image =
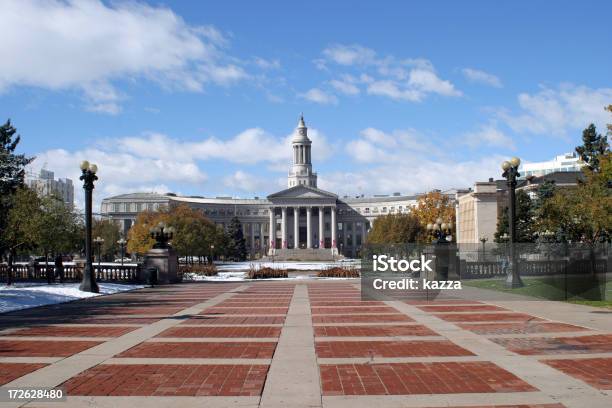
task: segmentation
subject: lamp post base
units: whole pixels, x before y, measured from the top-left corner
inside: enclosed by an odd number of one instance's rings
[[[83,279],[79,287],[79,290],[87,292],[95,293],[99,293],[99,288],[95,278],[94,272],[92,266],[86,265],[83,272]]]
[[[520,277],[520,276],[517,275],[513,273],[509,273],[505,282],[505,288],[509,289],[520,288],[518,287],[523,287],[524,285]]]

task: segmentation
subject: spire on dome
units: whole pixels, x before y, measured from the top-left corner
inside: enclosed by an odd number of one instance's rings
[[[304,120],[303,113],[301,113],[298,125],[298,128],[305,128],[306,126]]]

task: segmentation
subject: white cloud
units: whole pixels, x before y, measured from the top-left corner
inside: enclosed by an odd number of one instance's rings
[[[367,85],[366,94],[381,96],[400,101],[420,102],[430,94],[436,94],[451,97],[461,96],[462,92],[455,87],[450,81],[440,78],[436,72],[431,61],[423,58],[405,58],[401,59],[394,56],[379,56],[374,50],[358,45],[349,45],[335,44],[323,50],[323,58],[313,61],[317,67],[331,73],[331,65],[350,71],[338,75],[327,82],[338,92],[349,95],[357,95],[360,91],[358,87],[359,83]]]
[[[340,65],[356,65],[371,64],[376,61],[376,54],[374,50],[358,45],[349,45],[335,44],[323,50],[323,55],[328,59]]]
[[[330,85],[339,92],[348,95],[356,95],[360,93],[359,88],[355,84],[345,80],[340,80],[334,79],[329,81]]]
[[[334,105],[338,103],[338,99],[335,95],[328,93],[318,88],[313,88],[300,95],[303,98],[309,101],[320,104],[325,105],[330,105],[330,104]]]
[[[481,70],[470,68],[463,68],[461,71],[464,76],[470,81],[475,83],[479,83],[487,85],[494,87],[499,88],[503,87],[501,80],[495,75],[486,72]]]
[[[602,130],[609,119],[609,114],[604,109],[612,99],[612,88],[600,88],[594,89],[584,86],[578,86],[571,84],[563,84],[556,89],[545,87],[535,94],[523,93],[518,96],[519,111],[515,113],[505,110],[498,111],[497,115],[516,132],[552,136],[567,136],[568,132],[583,129],[591,123],[595,123]]]
[[[439,155],[440,149],[433,144],[428,137],[419,133],[413,129],[406,129],[394,130],[389,133],[383,131],[375,128],[366,128],[360,132],[360,137],[347,143],[345,149],[348,154],[357,161],[363,163],[402,163],[406,161],[406,157],[414,157],[421,154],[426,155]]]
[[[409,75],[408,85],[413,87],[425,93],[430,92],[448,96],[460,96],[461,92],[455,89],[454,85],[448,81],[440,79],[433,71],[419,68],[411,71]]]
[[[262,182],[257,175],[249,174],[241,170],[238,170],[232,174],[225,177],[224,180],[224,184],[226,187],[234,189],[252,193],[260,191],[263,186]]]
[[[55,90],[83,90],[86,101],[86,109],[113,114],[119,113],[122,96],[116,89],[116,80],[146,79],[156,81],[166,88],[199,91],[208,83],[227,85],[248,77],[247,72],[223,52],[229,41],[215,27],[190,25],[168,8],[151,6],[137,2],[114,2],[107,4],[97,0],[64,1],[54,0],[8,0],[2,2],[0,47],[5,55],[10,55],[0,66],[0,90],[15,86],[32,86]]]
[[[279,69],[281,66],[280,61],[277,59],[270,60],[259,57],[255,57],[254,60],[255,65],[259,66],[260,68],[268,70],[271,69]]]
[[[498,174],[499,163],[504,159],[499,156],[490,156],[478,159],[464,161],[436,160],[424,156],[417,159],[365,167],[357,171],[349,172],[337,172],[319,176],[319,188],[338,193],[339,195],[364,193],[373,194],[388,194],[394,192],[401,192],[405,194],[413,194],[429,191],[435,188],[441,189],[464,188],[472,186],[475,181],[485,180]]]
[[[261,163],[267,164],[269,170],[287,173],[291,160],[291,141],[294,133],[278,137],[258,128],[251,128],[225,140],[213,137],[198,142],[186,142],[157,133],[149,133],[139,136],[101,140],[97,145],[73,151],[62,149],[54,149],[36,154],[36,159],[30,166],[36,172],[46,163],[47,167],[55,172],[56,177],[67,177],[73,180],[76,189],[80,175],[79,164],[84,158],[99,166],[99,181],[96,185],[96,193],[99,198],[126,192],[149,191],[155,186],[164,186],[166,191],[168,185],[188,185],[200,190],[205,190],[208,176],[200,167],[200,162],[210,160],[218,160],[233,164],[250,165]],[[242,170],[235,170],[232,174],[224,179],[225,185],[252,192],[263,188],[263,181],[254,176],[249,182],[249,176]],[[323,162],[334,153],[334,147],[329,144],[325,136],[316,129],[309,129],[309,136],[313,142],[313,162]]]
[[[517,149],[512,139],[492,124],[482,125],[477,131],[467,133],[462,136],[462,140],[472,148],[477,148],[484,145],[501,147],[513,150]]]
[[[368,85],[367,92],[369,94],[388,97],[395,100],[405,100],[415,102],[422,101],[423,93],[413,89],[400,88],[400,86],[397,82],[389,80],[380,80],[378,81],[373,81]]]

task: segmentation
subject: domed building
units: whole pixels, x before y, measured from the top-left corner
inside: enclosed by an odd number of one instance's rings
[[[135,193],[120,195],[103,199],[101,206],[101,215],[119,223],[125,234],[133,224],[139,212],[182,203],[203,210],[204,214],[216,224],[226,227],[233,217],[238,217],[242,225],[251,259],[274,255],[276,259],[299,260],[329,260],[339,256],[356,257],[367,238],[368,232],[375,218],[382,215],[407,212],[417,201],[417,196],[398,194],[373,196],[339,197],[333,193],[317,188],[317,173],[313,172],[312,157],[312,145],[304,119],[300,117],[292,144],[293,158],[287,181],[287,189],[273,193],[264,198],[249,198],[182,196],[174,194]]]

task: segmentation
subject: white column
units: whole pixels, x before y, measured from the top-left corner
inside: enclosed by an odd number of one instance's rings
[[[282,215],[281,220],[281,234],[282,240],[281,238],[282,243],[282,247],[283,249],[287,248],[286,226],[287,211],[287,207],[282,207],[281,212]]]
[[[331,209],[331,242],[332,250],[337,247],[337,235],[336,231],[337,227],[336,216],[336,208],[332,206]]]
[[[270,207],[270,219],[269,232],[270,250],[275,249],[275,211],[274,207]]]
[[[312,248],[312,242],[311,215],[311,207],[307,207],[306,209],[306,213],[307,219],[306,217],[307,225],[307,247],[308,249]]]
[[[322,207],[319,207],[319,248],[324,248],[324,207],[320,206]]]
[[[259,223],[259,229],[260,227],[259,234],[259,248],[261,251],[264,247],[265,242],[264,241],[264,224],[266,223]],[[263,252],[262,253],[263,255]]]
[[[298,207],[294,207],[293,211],[294,217],[294,247],[295,249],[299,248],[299,218],[300,208]]]
[[[256,224],[254,223],[250,223],[250,227],[251,231],[250,230],[251,236],[251,253],[254,254],[255,252],[255,228]]]

